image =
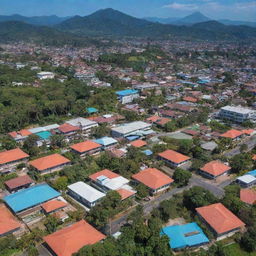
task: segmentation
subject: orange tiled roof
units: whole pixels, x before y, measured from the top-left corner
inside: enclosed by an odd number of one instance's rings
[[[148,144],[144,141],[139,139],[140,140],[136,140],[130,143],[130,145],[138,148],[141,147],[145,146]]]
[[[75,131],[80,130],[80,128],[76,126],[70,125],[72,124],[65,123],[61,125],[58,127],[58,130],[62,132],[63,133],[67,133]]]
[[[16,229],[20,228],[21,224],[19,223],[8,209],[4,204],[1,204],[0,207],[0,236],[5,234],[6,233],[13,231]]]
[[[25,185],[30,184],[34,182],[28,175],[22,175],[24,176],[20,176],[9,180],[4,183],[9,189],[14,189]]]
[[[29,130],[24,129],[19,131],[16,132],[16,131],[8,133],[11,137],[15,138],[19,135],[23,137],[28,136],[32,134]]]
[[[29,164],[36,168],[37,170],[42,171],[47,169],[56,167],[60,165],[66,164],[70,162],[70,160],[59,154],[54,154],[50,155],[40,158],[37,159],[29,162]]]
[[[215,204],[214,204],[198,208],[196,208],[197,213],[215,230],[218,234],[220,234],[231,231],[231,230],[245,226],[245,224],[237,217],[222,204],[221,203],[217,203]]]
[[[216,161],[212,161],[204,165],[201,169],[201,170],[214,176],[218,176],[230,170],[231,168],[227,165],[226,165],[223,163],[217,160]]]
[[[0,153],[0,165],[2,164],[6,164],[11,162],[21,160],[30,156],[24,152],[19,148],[18,148],[10,150],[1,152]]]
[[[151,122],[155,122],[160,119],[160,117],[156,115],[154,115],[146,119],[146,121]]]
[[[159,156],[168,160],[174,163],[177,163],[178,164],[190,159],[191,158],[175,151],[171,150],[167,150],[163,152],[158,154],[158,156]]]
[[[142,183],[148,187],[152,189],[157,189],[165,185],[172,183],[174,180],[159,170],[155,168],[150,168],[143,170],[138,173],[133,175],[132,178]]]
[[[220,135],[222,137],[234,139],[244,134],[243,133],[243,132],[233,129],[230,130]]]
[[[240,197],[241,201],[242,201],[248,204],[256,204],[256,191],[252,189],[241,189],[240,192]]]
[[[246,130],[242,130],[243,134],[250,135],[256,131],[252,129],[244,129]]]
[[[184,101],[196,103],[198,100],[195,98],[188,96],[183,98]]]
[[[88,151],[96,149],[100,147],[101,147],[101,145],[93,141],[88,140],[77,144],[72,145],[71,148],[78,152],[82,153]]]
[[[74,253],[78,252],[81,248],[87,245],[91,245],[96,243],[106,238],[105,236],[85,221],[81,219],[81,221],[60,230],[43,238],[44,240],[57,256],[70,256]]]
[[[49,213],[58,209],[63,208],[68,205],[67,204],[67,203],[64,202],[60,200],[54,199],[56,200],[53,200],[43,203],[41,206],[47,214],[48,213]]]
[[[256,154],[254,154],[252,158],[252,160],[256,160]]]
[[[90,179],[96,181],[98,177],[103,176],[108,177],[106,178],[112,179],[118,177],[119,177],[119,175],[107,169],[103,169],[105,170],[100,171],[89,176]]]
[[[120,195],[121,196],[121,200],[124,200],[134,195],[135,193],[135,192],[125,189],[118,189],[117,191]]]

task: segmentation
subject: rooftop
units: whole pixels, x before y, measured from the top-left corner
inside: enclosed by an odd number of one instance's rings
[[[100,146],[103,146],[93,141],[88,140],[80,143],[75,144],[71,146],[70,147],[74,150],[80,153],[86,152],[92,150],[102,147]]]
[[[123,134],[126,134],[134,132],[138,130],[150,128],[151,126],[152,125],[141,121],[136,121],[134,122],[128,123],[112,128],[112,132],[113,131]]]
[[[105,170],[100,171],[89,176],[90,179],[96,181],[98,177],[103,176],[107,177],[107,178],[111,179],[121,176],[107,169],[103,169]]]
[[[175,151],[171,150],[167,150],[163,152],[158,154],[158,156],[159,156],[172,162],[177,164],[181,163],[190,159],[191,158]]]
[[[12,190],[19,187],[29,184],[33,183],[34,181],[27,175],[23,175],[25,176],[20,176],[16,178],[11,179],[7,181],[4,183],[8,188]]]
[[[240,197],[241,201],[242,201],[248,204],[256,204],[256,191],[252,189],[241,189],[240,192]]]
[[[104,146],[106,146],[118,143],[118,141],[111,137],[104,137],[94,140],[95,142]]]
[[[132,178],[142,183],[148,187],[152,189],[157,189],[165,185],[167,185],[173,182],[174,180],[159,170],[155,168],[149,168],[144,170],[143,170],[138,173],[133,175]]]
[[[138,148],[142,147],[147,145],[147,142],[144,141],[139,139],[140,140],[136,140],[130,143],[131,146]]]
[[[216,231],[216,233],[220,234],[231,231],[235,229],[243,227],[245,224],[237,217],[222,204],[221,203],[217,203],[215,204],[214,204],[198,208],[196,208],[197,213]]]
[[[59,154],[53,154],[51,155],[50,155],[40,158],[37,159],[29,162],[29,164],[33,166],[35,168],[40,171],[42,171],[59,166],[65,164],[69,163],[70,161],[70,160],[66,158]]]
[[[96,243],[104,239],[105,239],[105,235],[104,235],[98,231],[84,220],[81,221],[60,230],[43,238],[44,240],[55,253],[58,256],[70,256],[79,251],[83,247],[87,245],[91,245]]]
[[[68,121],[65,122],[74,126],[80,127],[80,126],[84,127],[89,126],[94,126],[98,124],[94,121],[92,121],[88,119],[80,117],[74,119],[72,119]]]
[[[24,159],[29,157],[29,155],[24,152],[19,148],[14,149],[1,152],[0,153],[0,165],[6,164],[12,162]]]
[[[76,131],[80,130],[80,128],[76,126],[70,125],[72,124],[65,123],[61,125],[58,127],[58,130],[63,133],[67,133]]]
[[[234,139],[241,136],[242,134],[243,136],[243,132],[233,129],[230,130],[220,135],[222,137]]]
[[[204,165],[201,169],[201,170],[214,176],[218,176],[223,174],[231,169],[229,166],[217,160],[213,161],[212,161]]]
[[[46,184],[41,184],[23,190],[7,196],[3,198],[3,199],[14,212],[16,213],[32,207],[40,204],[57,197],[61,194],[55,190],[48,185]]]
[[[50,201],[49,201],[42,204],[41,206],[44,210],[46,213],[50,213],[51,212],[65,207],[66,205],[67,207],[67,203],[64,203],[66,202],[59,200],[55,199]]]
[[[252,183],[250,182],[255,182],[256,180],[256,178],[253,176],[249,174],[248,174],[241,176],[236,179],[239,180],[239,181],[244,183],[247,184]]]
[[[236,106],[226,106],[221,108],[222,110],[234,112],[242,114],[249,114],[254,112],[256,112],[252,110],[247,108]]]
[[[140,92],[138,90],[128,89],[126,90],[118,91],[115,93],[119,96],[125,96],[133,94],[136,94]]]

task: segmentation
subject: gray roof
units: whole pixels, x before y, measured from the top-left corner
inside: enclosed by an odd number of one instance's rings
[[[153,125],[140,121],[136,121],[134,122],[128,123],[121,125],[117,127],[112,128],[112,131],[117,132],[121,134],[126,134],[134,132],[134,131],[146,129],[151,127]]]
[[[206,149],[204,150],[213,151],[216,147],[217,149],[218,144],[213,141],[211,141],[206,143],[205,143],[201,145],[201,148]]]
[[[238,113],[243,114],[250,114],[255,112],[255,111],[250,109],[238,106],[237,107],[235,106],[224,106],[226,107],[222,107],[221,110],[229,111]]]
[[[97,123],[94,121],[92,121],[88,119],[81,117],[77,117],[79,118],[75,118],[67,121],[65,122],[74,126],[79,126],[77,127],[81,126],[84,127],[97,126]]]
[[[250,175],[246,174],[248,175],[244,175],[242,176],[237,178],[237,180],[238,180],[244,183],[249,184],[253,182],[256,182],[256,178],[254,176]]]

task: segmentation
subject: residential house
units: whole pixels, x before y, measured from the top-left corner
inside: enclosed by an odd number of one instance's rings
[[[221,176],[226,175],[228,174],[231,169],[231,167],[226,164],[222,163],[221,161],[215,160],[210,162],[209,162],[205,164],[201,169],[200,167],[199,173],[204,176],[210,179],[215,179]]]
[[[83,142],[75,144],[71,146],[70,147],[72,151],[78,154],[82,157],[86,156],[87,155],[93,155],[99,153],[102,149],[102,145],[90,140],[88,140]]]
[[[4,184],[8,191],[11,193],[19,191],[19,190],[27,188],[31,186],[35,183],[28,175],[25,175],[14,178],[4,182]]]

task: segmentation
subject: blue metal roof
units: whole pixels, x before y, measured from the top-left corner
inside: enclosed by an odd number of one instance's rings
[[[140,92],[137,90],[132,89],[128,89],[126,90],[118,91],[115,93],[119,96],[125,96],[133,94],[136,94]]]
[[[173,249],[179,249],[187,247],[199,246],[205,243],[209,243],[209,240],[203,232],[201,228],[197,225],[198,224],[194,222],[189,224],[181,225],[169,226],[162,229],[161,234],[162,235],[167,235],[170,239],[170,247]]]
[[[86,111],[90,114],[99,112],[97,111],[99,110],[93,107],[89,107],[87,109],[86,107]]]
[[[53,188],[46,184],[40,184],[20,191],[10,195],[4,197],[4,200],[12,210],[16,213],[40,204],[49,200],[57,197],[60,196],[60,193],[53,189]]]
[[[150,150],[148,149],[143,151],[142,152],[147,156],[149,156],[153,154],[154,153]]]
[[[118,143],[117,142],[117,140],[116,140],[111,137],[104,137],[94,140],[95,142],[104,146],[108,146],[114,144]]]
[[[41,131],[43,132],[39,132],[35,134],[41,138],[39,139],[47,140],[52,136],[51,132],[47,131]]]
[[[256,170],[254,170],[247,172],[248,175],[252,175],[252,176],[256,177]]]

